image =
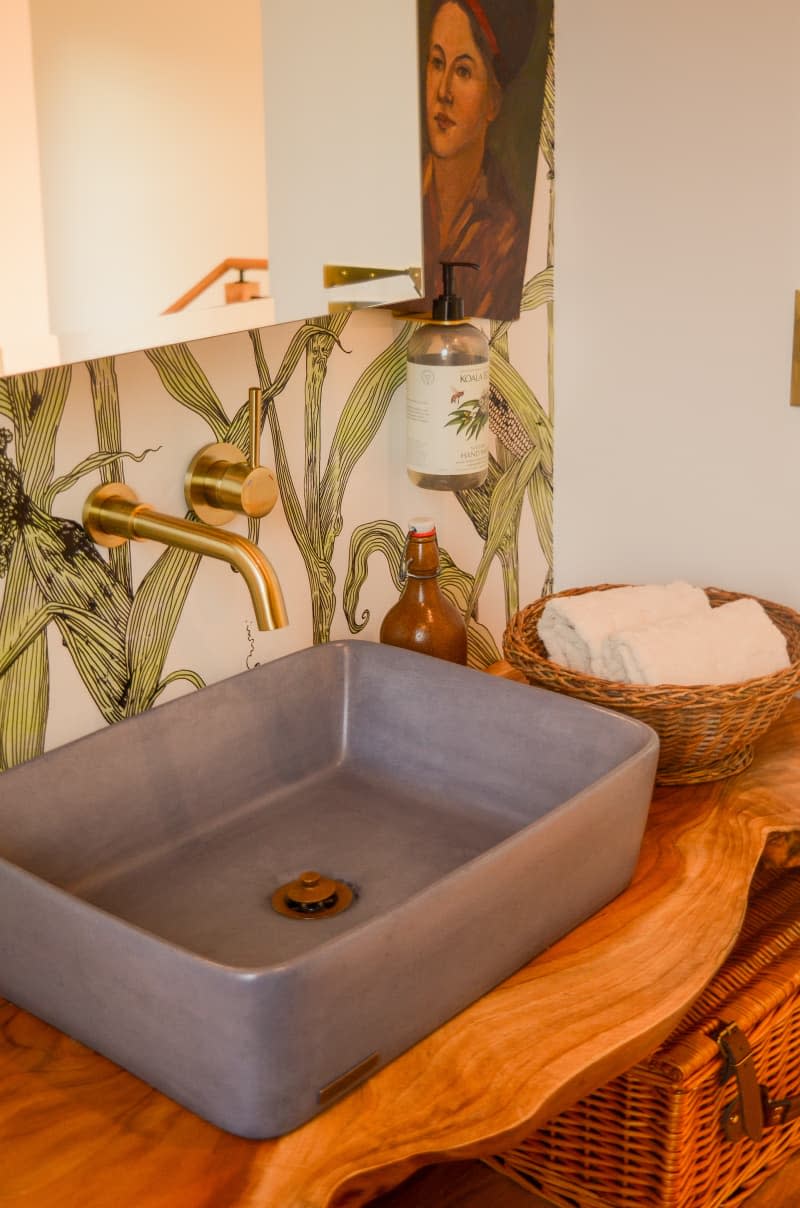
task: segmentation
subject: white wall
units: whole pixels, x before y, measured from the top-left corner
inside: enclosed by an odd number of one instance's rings
[[[663,581],[675,577],[756,593],[800,608],[800,408],[789,408],[793,294],[800,284],[796,177],[800,98],[800,7],[795,0],[571,0],[556,0],[556,372],[555,571],[557,588],[601,582]]]

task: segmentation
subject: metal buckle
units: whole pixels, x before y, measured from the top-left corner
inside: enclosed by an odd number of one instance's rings
[[[722,1030],[714,1037],[722,1053],[724,1063],[720,1076],[721,1083],[725,1083],[732,1075],[736,1080],[738,1097],[724,1107],[721,1121],[724,1134],[729,1141],[737,1141],[746,1136],[754,1141],[760,1141],[763,1136],[766,1090],[758,1084],[751,1048],[745,1035],[736,1024],[722,1021]]]

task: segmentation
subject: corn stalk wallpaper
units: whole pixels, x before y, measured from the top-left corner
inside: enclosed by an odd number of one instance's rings
[[[413,324],[381,312],[356,312],[0,380],[0,771],[100,725],[121,721],[166,699],[303,646],[353,634],[376,640],[380,620],[399,592],[400,555],[409,516],[429,513],[437,522],[443,554],[442,588],[468,619],[469,663],[480,668],[499,658],[503,626],[516,609],[550,587],[552,560],[552,293],[553,97],[551,53],[545,97],[534,220],[520,321],[490,324],[491,373],[490,428],[494,437],[489,476],[483,487],[453,495],[414,488],[405,475],[404,420],[405,355]],[[82,500],[98,482],[125,481],[158,509],[183,514],[182,478],[190,457],[207,442],[245,443],[248,385],[262,388],[262,459],[276,469],[281,502],[265,520],[249,522],[249,537],[263,545],[281,579],[291,623],[283,635],[255,634],[247,591],[226,566],[204,567],[196,554],[146,543],[100,551],[79,524]]]

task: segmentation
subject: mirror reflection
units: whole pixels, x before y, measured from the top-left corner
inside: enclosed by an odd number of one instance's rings
[[[246,279],[252,292],[268,295],[268,273],[261,267],[268,259],[260,0],[242,0],[223,6],[216,0],[154,0],[109,4],[104,0],[31,0],[30,7],[51,318],[55,332],[78,332],[136,321],[172,310],[225,306],[225,286]],[[230,260],[246,262],[246,269],[216,269]]]
[[[0,103],[16,108],[9,157],[26,196],[26,206],[0,210],[0,245],[7,270],[0,292],[0,373],[12,373],[320,315],[344,305],[375,305],[419,295],[416,283],[404,270],[422,265],[415,0],[349,0],[334,6],[327,0],[135,0],[5,0],[0,35]],[[399,269],[402,275],[330,288],[322,283],[325,264]],[[20,304],[19,275],[24,275],[24,306]]]

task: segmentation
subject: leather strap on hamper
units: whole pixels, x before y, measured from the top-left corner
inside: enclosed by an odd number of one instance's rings
[[[772,1099],[767,1088],[758,1083],[752,1051],[745,1035],[735,1023],[723,1022],[722,1028],[715,1038],[724,1059],[719,1082],[724,1083],[733,1076],[736,1080],[738,1096],[723,1108],[721,1124],[726,1139],[733,1142],[741,1140],[745,1136],[754,1141],[761,1141],[764,1127],[787,1122],[800,1115],[800,1096],[783,1099]]]

